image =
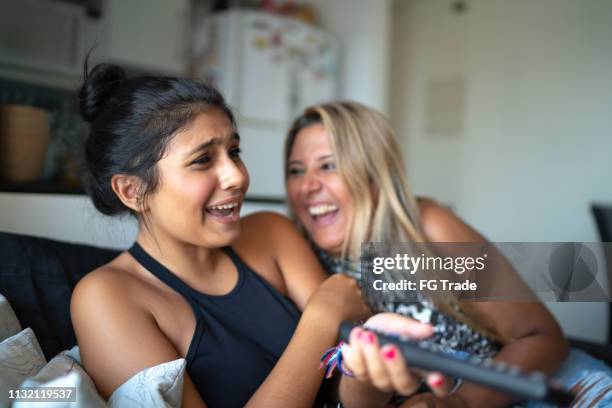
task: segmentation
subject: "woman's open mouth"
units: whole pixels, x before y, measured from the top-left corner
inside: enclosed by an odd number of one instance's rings
[[[213,217],[216,220],[222,223],[227,224],[237,222],[240,218],[240,212],[241,202],[237,201],[236,202],[226,203],[228,204],[217,205],[211,206],[206,208],[206,213]]]
[[[336,220],[339,210],[337,206],[333,204],[319,204],[310,206],[307,208],[312,220],[315,225],[320,226],[324,226],[332,224]]]

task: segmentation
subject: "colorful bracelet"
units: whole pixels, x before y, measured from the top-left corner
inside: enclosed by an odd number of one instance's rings
[[[348,344],[341,340],[338,345],[338,346],[331,348],[324,352],[320,360],[320,364],[319,368],[326,367],[325,376],[327,379],[331,378],[337,367],[341,373],[348,376],[353,377],[353,373],[345,366],[344,361],[342,355],[342,349]]]

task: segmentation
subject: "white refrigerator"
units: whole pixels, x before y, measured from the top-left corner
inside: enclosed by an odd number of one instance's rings
[[[273,201],[284,200],[283,149],[285,135],[294,118],[306,107],[313,104],[332,100],[338,97],[339,44],[330,34],[319,28],[286,18],[254,10],[233,9],[220,13],[211,15],[195,25],[193,44],[194,75],[219,89],[235,112],[242,141],[243,158],[251,176],[251,183],[247,197]]]

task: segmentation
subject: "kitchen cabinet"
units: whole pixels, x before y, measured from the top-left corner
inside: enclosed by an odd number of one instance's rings
[[[232,9],[218,14],[213,14],[194,27],[192,56],[196,76],[219,89],[235,112],[242,137],[243,158],[251,175],[250,195],[261,197],[284,197],[283,162],[283,147],[285,134],[293,119],[308,105],[338,98],[338,63],[339,45],[335,38],[323,30],[297,21],[255,10]]]
[[[66,2],[42,0],[1,0],[0,13],[0,77],[72,90],[80,80],[85,56],[93,48],[93,60],[116,63],[135,73],[157,74],[183,76],[187,73],[190,32],[190,0],[101,0],[100,16],[86,15],[86,6]]]
[[[37,0],[2,0],[0,7],[0,67],[17,71],[43,69],[49,73],[74,76],[81,73],[82,67],[82,50],[80,40],[82,35],[85,16],[83,7],[77,5]]]
[[[188,45],[190,25],[190,0],[148,0],[144,2],[140,0],[106,0],[102,13],[101,32],[102,58],[138,71],[174,75],[185,75],[188,63]]]

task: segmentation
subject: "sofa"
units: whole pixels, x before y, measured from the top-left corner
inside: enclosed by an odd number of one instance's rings
[[[16,234],[0,232],[0,407],[30,407],[42,408],[46,406],[61,407],[115,408],[150,407],[177,407],[181,406],[183,379],[187,362],[182,358],[142,370],[120,386],[107,401],[99,395],[94,383],[81,365],[80,355],[70,317],[70,300],[72,291],[79,280],[87,273],[108,262],[120,253],[116,250],[108,249]],[[25,390],[29,387],[36,389],[43,387],[71,387],[74,391],[73,403],[65,399],[60,402],[21,401],[10,398],[10,390]]]
[[[32,328],[47,362],[77,345],[70,318],[70,299],[72,291],[78,281],[87,273],[117,256],[120,251],[79,244],[68,243],[50,239],[0,232],[0,293],[8,300],[22,328]],[[612,346],[583,341],[570,340],[573,346],[580,348],[611,365],[612,362]],[[146,383],[155,383],[151,378],[157,374],[145,371],[134,382],[140,384],[145,383],[141,378],[148,375]],[[181,388],[172,398],[180,402],[182,379]],[[184,370],[184,358],[182,363],[177,363],[173,366]],[[161,401],[159,406],[173,406]],[[134,406],[134,399],[125,406]],[[156,406],[154,402],[142,406]],[[176,380],[166,382],[175,384]],[[168,371],[166,366],[163,371]]]
[[[58,353],[77,344],[69,313],[71,293],[76,284],[85,274],[106,263],[118,255],[119,251],[77,244],[67,243],[49,239],[0,232],[0,293],[8,300],[22,327],[32,327],[47,361]]]

